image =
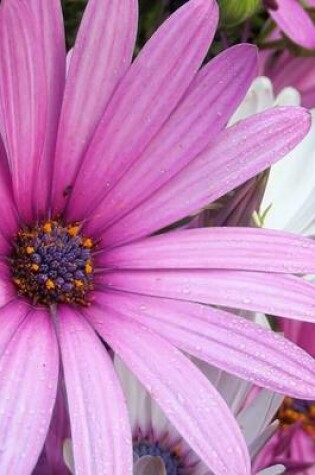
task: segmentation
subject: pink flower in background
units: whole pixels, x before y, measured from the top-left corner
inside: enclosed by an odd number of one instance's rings
[[[262,74],[263,74],[271,78],[276,93],[278,93],[284,88],[290,86],[295,88],[301,93],[301,104],[306,107],[309,108],[315,107],[315,77],[314,73],[315,67],[315,60],[314,56],[295,56],[289,51],[268,50],[260,52],[260,66]]]
[[[315,49],[315,26],[307,12],[305,10],[300,0],[263,0],[268,10],[271,17],[282,31],[294,42],[305,48],[311,49]],[[315,6],[315,0],[307,0],[307,3],[312,6]]]
[[[279,108],[248,119],[224,131],[225,125],[243,97],[257,70],[256,49],[245,44],[228,50],[199,71],[217,26],[217,4],[210,0],[192,0],[166,21],[131,64],[137,25],[137,6],[134,0],[90,0],[78,34],[65,81],[66,60],[61,9],[59,0],[7,0],[0,4],[0,128],[4,143],[1,147],[0,202],[1,305],[0,314],[0,434],[1,444],[0,473],[31,474],[46,440],[46,453],[53,442],[51,421],[58,385],[68,407],[76,474],[126,475],[132,472],[132,443],[127,411],[120,384],[104,341],[124,360],[197,455],[215,474],[249,474],[250,460],[242,434],[229,409],[219,393],[180,350],[193,355],[262,386],[300,398],[314,398],[315,362],[287,340],[238,316],[210,305],[255,310],[310,321],[315,320],[315,298],[312,285],[292,275],[315,271],[315,244],[300,236],[251,229],[197,229],[150,236],[210,203],[266,168],[289,151],[303,138],[310,126],[309,114],[300,108]]]
[[[256,458],[254,465],[256,470],[265,468],[272,464],[282,463],[286,468],[285,474],[290,475],[315,475],[315,400],[308,401],[286,397],[277,415],[279,422],[279,426],[275,433]],[[299,322],[286,319],[279,319],[280,328],[284,331],[285,336],[297,344],[314,357],[315,355],[315,327],[314,323]]]
[[[260,465],[265,464],[281,462],[287,467],[287,474],[298,473],[302,475],[315,475],[315,401],[306,401],[295,399],[287,398],[279,412],[278,417],[280,420],[280,427],[275,435],[268,444],[259,458]],[[294,322],[283,318],[280,323],[285,335],[313,356],[315,356],[315,325],[303,322]]]
[[[271,465],[269,464],[282,464],[286,467],[285,474],[290,475],[315,475],[315,402],[286,398],[277,416],[280,422],[279,428],[255,460],[254,466],[254,470],[258,470]]]

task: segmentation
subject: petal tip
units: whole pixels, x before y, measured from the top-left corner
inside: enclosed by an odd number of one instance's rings
[[[229,50],[233,50],[238,56],[238,61],[245,60],[247,64],[248,62],[253,63],[253,67],[254,66],[256,71],[256,75],[258,75],[259,68],[259,64],[258,60],[259,58],[258,53],[259,51],[256,45],[251,44],[247,43],[242,43],[244,44],[238,44],[229,48]]]
[[[182,7],[183,8],[188,8],[197,9],[202,13],[205,15],[215,15],[218,20],[219,16],[219,8],[217,3],[216,0],[190,0],[187,4]]]
[[[311,111],[305,108],[297,106],[296,106],[291,108],[295,110],[294,111],[296,120],[299,120],[298,124],[302,132],[302,129],[305,135],[310,129],[312,124],[312,116]]]

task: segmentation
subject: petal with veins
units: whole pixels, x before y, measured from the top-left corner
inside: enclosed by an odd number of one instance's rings
[[[1,357],[0,364],[0,444],[1,448],[0,473],[28,474],[32,472],[44,444],[52,413],[55,400],[58,380],[58,348],[54,329],[50,317],[46,311],[36,310],[27,316],[17,329]]]
[[[58,323],[62,362],[64,370],[67,395],[69,407],[75,471],[76,475],[95,475],[132,474],[132,453],[131,434],[126,407],[118,378],[115,373],[112,362],[106,350],[89,324],[80,314],[76,313],[69,306],[58,309]]]
[[[237,425],[223,399],[194,365],[188,359],[165,340],[146,327],[127,317],[111,310],[104,314],[104,310],[96,307],[86,310],[89,319],[95,328],[132,370],[167,416],[170,421],[200,458],[217,474],[244,475],[250,472],[250,464],[243,438]]]

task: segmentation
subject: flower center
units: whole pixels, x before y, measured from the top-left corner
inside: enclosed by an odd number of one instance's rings
[[[146,455],[156,457],[160,457],[165,465],[166,475],[185,475],[187,473],[179,455],[175,449],[171,450],[164,447],[158,442],[151,443],[145,440],[134,444],[133,449],[134,454],[140,458]]]
[[[288,398],[290,397],[286,397],[283,403],[278,412],[278,417],[283,428],[286,428],[294,424],[298,424],[310,435],[315,436],[315,401],[310,401]]]
[[[20,230],[14,240],[11,261],[13,280],[20,294],[29,297],[35,303],[50,305],[57,303],[69,303],[87,305],[87,295],[93,286],[93,266],[91,252],[94,244],[91,239],[80,234],[80,225],[77,223],[65,225],[57,220],[48,220]]]

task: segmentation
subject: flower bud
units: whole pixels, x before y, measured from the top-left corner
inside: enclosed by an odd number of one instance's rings
[[[222,25],[229,27],[235,26],[243,22],[248,18],[254,14],[257,9],[260,5],[260,0],[218,0],[220,8],[220,20]]]

